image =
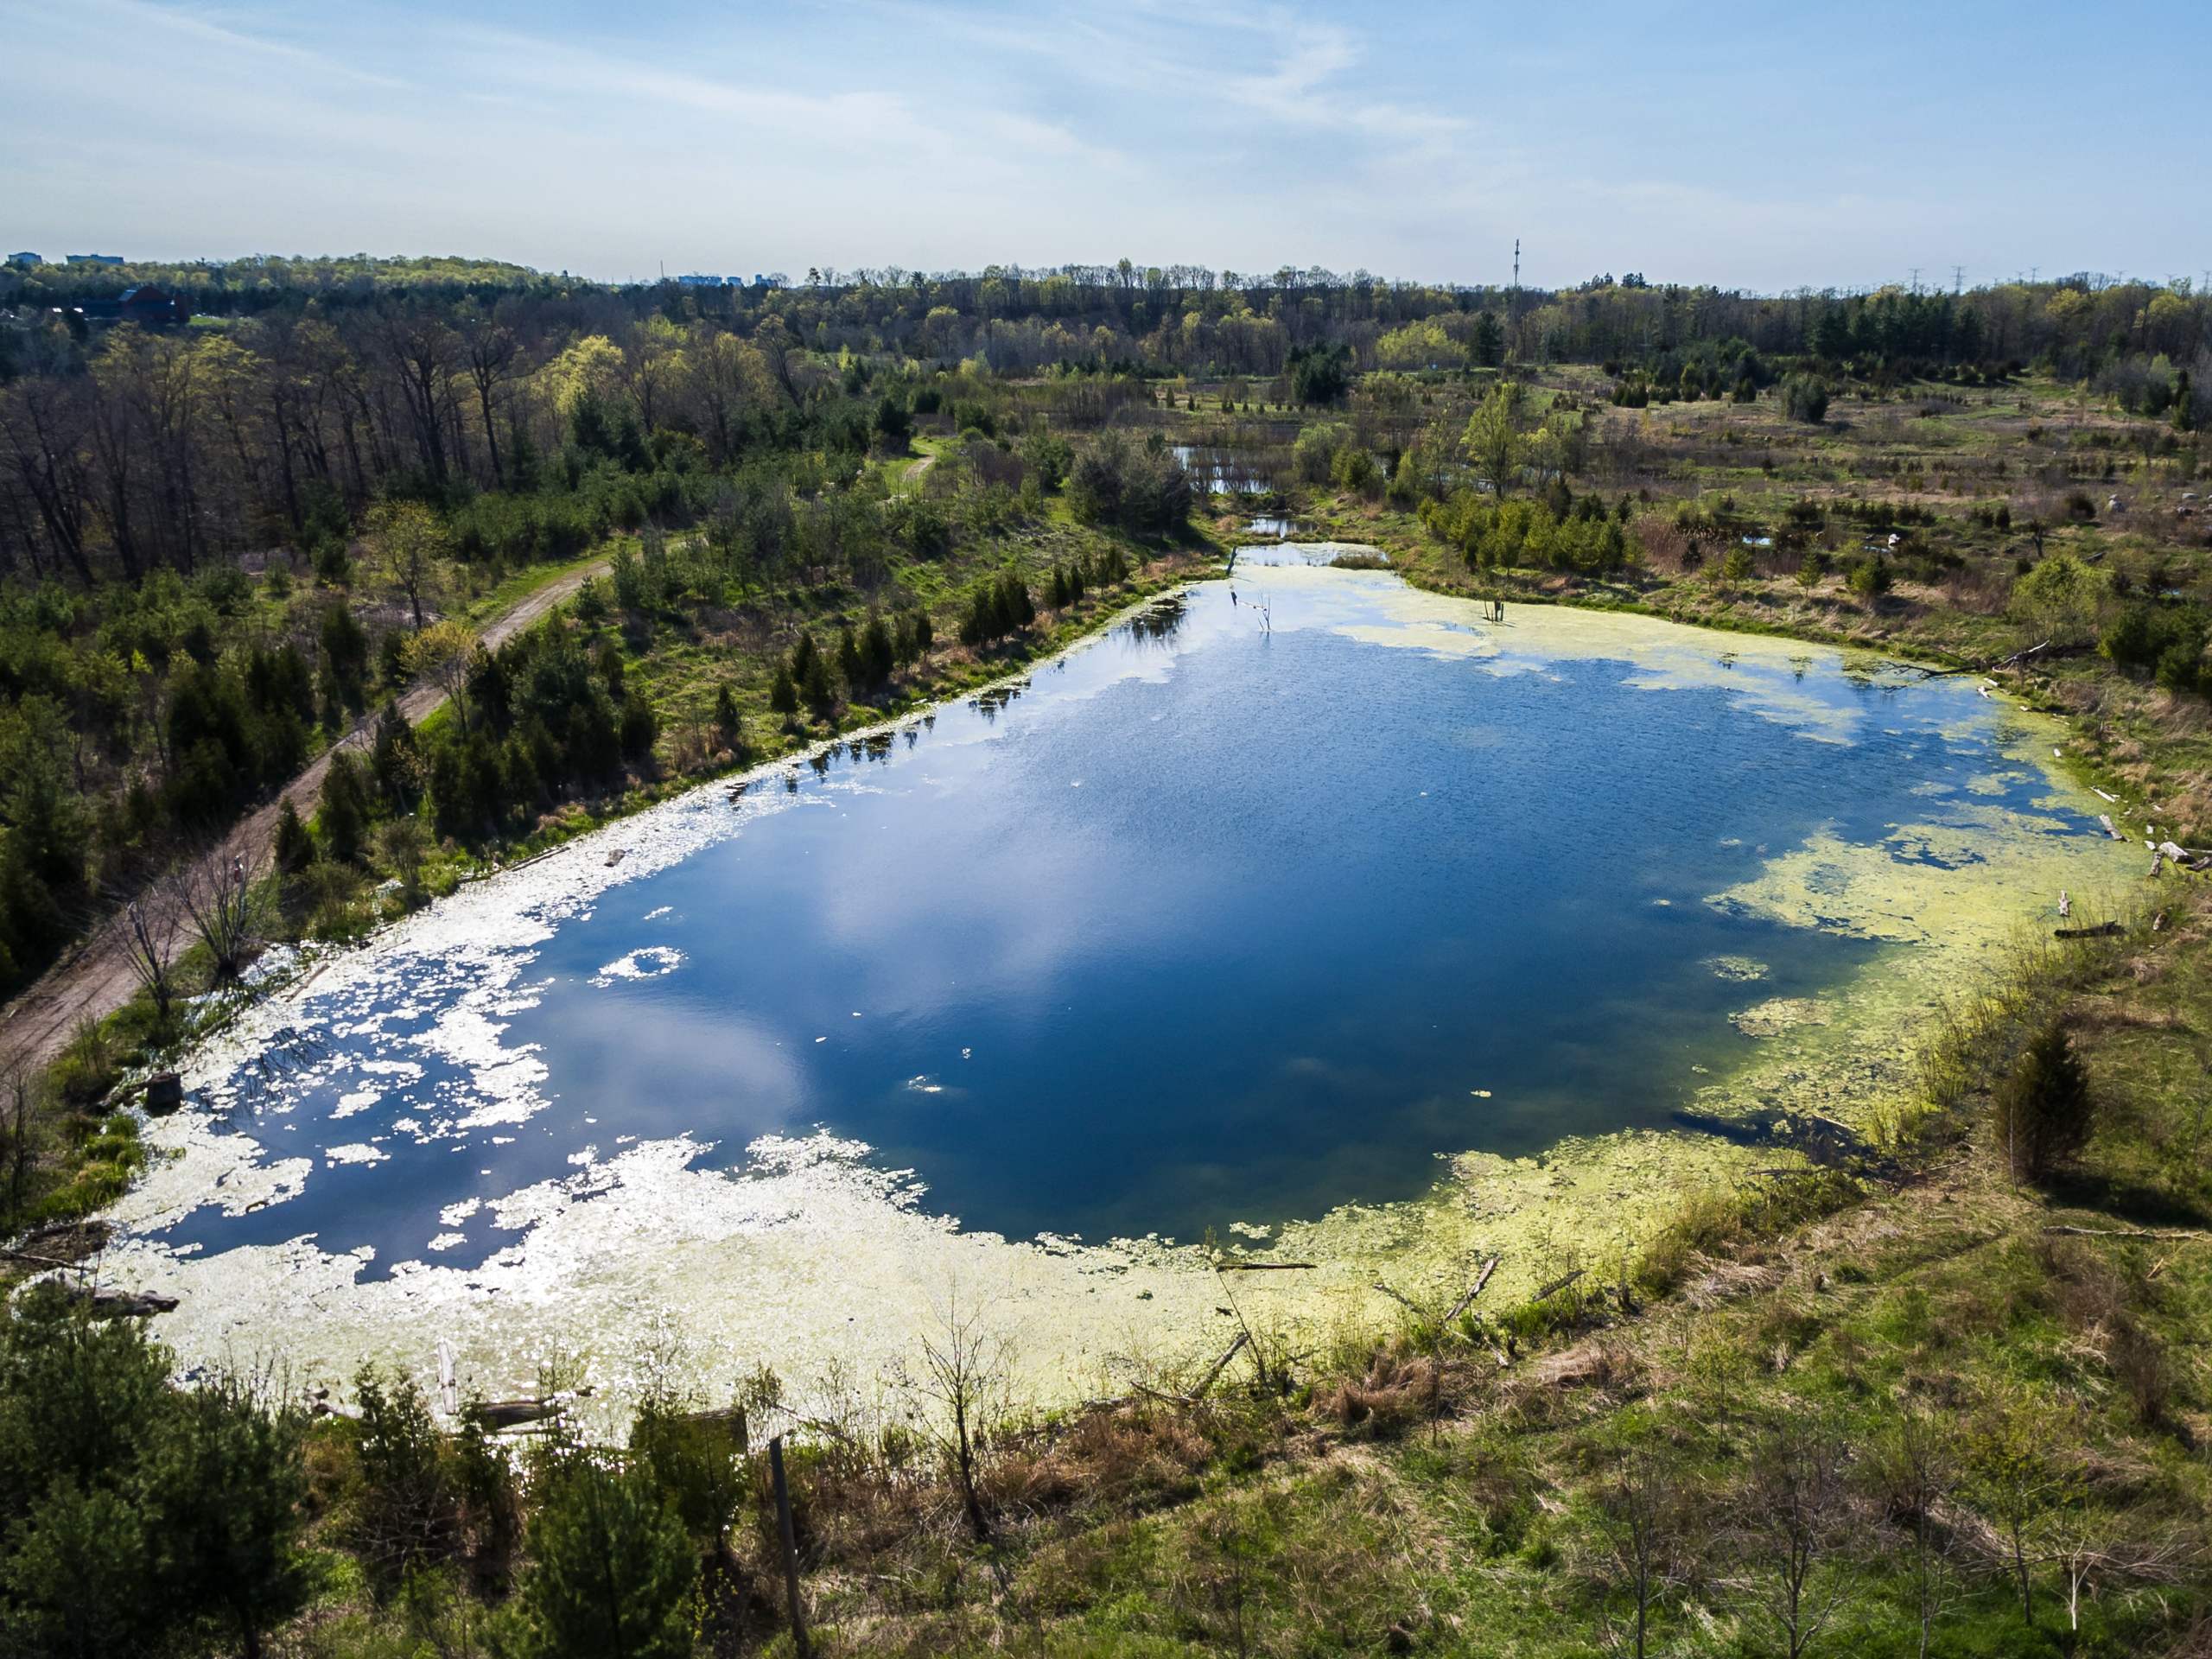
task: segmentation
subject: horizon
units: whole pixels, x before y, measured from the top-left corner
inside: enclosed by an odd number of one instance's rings
[[[1934,18],[1894,6],[1781,18],[1747,6],[1611,8],[1572,29],[1547,19],[1469,19],[1404,3],[1348,22],[1316,9],[1234,7],[1193,22],[1148,3],[1113,10],[1076,0],[1034,17],[988,0],[933,11],[894,0],[752,15],[666,6],[612,35],[582,6],[483,5],[464,18],[383,0],[342,16],[99,0],[57,14],[0,0],[10,41],[0,85],[19,118],[0,139],[0,162],[18,182],[10,246],[156,261],[232,260],[284,246],[453,248],[602,283],[882,264],[937,270],[1052,267],[1087,244],[1243,272],[1317,266],[1460,286],[1508,284],[1517,237],[1526,286],[1566,289],[1604,272],[1749,293],[1989,286],[2033,274],[2198,282],[2212,257],[2201,225],[2173,206],[2212,192],[2212,162],[2113,131],[2111,111],[2189,108],[2191,66],[2212,52],[2212,20],[2132,7],[2164,44],[2150,63],[2101,61],[2071,43],[2077,20],[2046,3],[2005,14],[1973,4]]]

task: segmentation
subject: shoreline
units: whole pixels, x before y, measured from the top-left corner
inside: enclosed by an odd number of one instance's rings
[[[679,1305],[692,1312],[715,1306],[729,1264],[710,1267],[717,1239],[754,1251],[768,1249],[791,1285],[817,1283],[820,1260],[787,1237],[763,1245],[762,1205],[813,1209],[807,1224],[836,1215],[836,1226],[816,1236],[815,1249],[846,1258],[882,1254],[873,1230],[897,1234],[893,1255],[934,1262],[998,1284],[995,1294],[1030,1308],[1028,1325],[1090,1325],[1085,1338],[1039,1357],[1026,1392],[1041,1400],[1071,1403],[1070,1385],[1119,1367],[1192,1363],[1215,1346],[1209,1309],[1224,1292],[1203,1246],[1126,1240],[1083,1246],[963,1230],[957,1217],[928,1216],[892,1174],[844,1157],[823,1137],[774,1137],[741,1170],[695,1167],[709,1148],[690,1136],[638,1145],[600,1167],[598,1194],[677,1233],[709,1215],[696,1267],[671,1270],[668,1280],[690,1287]],[[1752,1170],[1798,1154],[1735,1145],[1690,1128],[1563,1138],[1539,1156],[1511,1158],[1463,1150],[1441,1152],[1451,1169],[1424,1193],[1395,1202],[1342,1205],[1320,1216],[1275,1222],[1272,1243],[1249,1258],[1287,1254],[1323,1262],[1314,1274],[1260,1275],[1235,1287],[1261,1318],[1319,1340],[1351,1329],[1372,1331],[1393,1316],[1395,1305],[1370,1282],[1376,1272],[1444,1280],[1478,1244],[1495,1246],[1505,1230],[1523,1240],[1498,1281],[1499,1300],[1556,1276],[1560,1260],[1630,1250],[1665,1223],[1685,1198],[1747,1179]],[[238,1017],[232,1036],[195,1048],[192,1068],[204,1073],[226,1045],[240,1056],[270,1038],[270,1021],[326,972],[369,977],[397,939],[467,931],[469,911],[531,912],[547,928],[613,887],[664,868],[740,827],[752,814],[753,791],[835,749],[912,727],[946,708],[1014,685],[1109,636],[1113,627],[1201,580],[1201,575],[1154,592],[1117,609],[1085,634],[984,684],[735,772],[709,779],[653,805],[669,833],[623,850],[620,862],[553,869],[532,881],[522,871],[552,863],[550,852],[603,849],[656,815],[641,811],[598,825],[537,856],[467,887],[315,962]],[[383,1279],[361,1281],[356,1257],[324,1255],[303,1238],[283,1246],[243,1247],[275,1273],[267,1290],[305,1288],[307,1303],[286,1325],[337,1336],[348,1323],[384,1327],[384,1341],[365,1328],[338,1346],[423,1370],[429,1343],[393,1344],[391,1329],[443,1310],[458,1319],[472,1304],[490,1324],[486,1343],[463,1343],[465,1360],[489,1368],[507,1354],[502,1387],[527,1381],[514,1361],[558,1324],[562,1267],[589,1262],[619,1274],[625,1245],[634,1249],[636,1227],[620,1237],[596,1225],[607,1205],[569,1206],[554,1192],[532,1190],[536,1226],[493,1258],[509,1282],[479,1297],[469,1281],[495,1276],[419,1264]],[[221,1296],[222,1272],[181,1260],[144,1236],[159,1227],[160,1199],[187,1198],[165,1160],[113,1211],[139,1224],[118,1242],[128,1263],[143,1269],[169,1262],[171,1280],[199,1281],[186,1314],[168,1316],[157,1330],[196,1332],[183,1346],[206,1360],[253,1323],[206,1306],[204,1298]],[[1716,1092],[1751,1093],[1745,1080],[1788,1065],[1764,1043],[1696,1093],[1701,1109]],[[194,1112],[200,1144],[182,1148],[204,1173],[224,1141],[251,1167],[256,1154],[276,1150],[246,1135],[216,1134],[214,1120]],[[847,1276],[871,1284],[870,1303],[886,1309],[903,1294],[891,1261]],[[1100,1276],[1131,1293],[1119,1321],[1077,1299],[1096,1294]],[[1427,604],[1471,602],[1402,581],[1399,586]],[[707,1339],[745,1328],[748,1311],[731,1309],[732,1324],[706,1324]],[[282,1187],[283,1177],[263,1163],[260,1202]],[[730,798],[742,783],[748,802],[731,815],[710,791]],[[492,1317],[483,1304],[507,1294],[503,1306],[535,1311]],[[1854,1005],[1868,964],[1835,999]],[[256,1202],[251,1180],[232,1189],[232,1202]],[[658,1276],[631,1286],[629,1296],[652,1295]],[[486,1007],[494,1012],[504,985],[484,987]],[[343,1297],[353,1310],[334,1319],[323,1311]],[[590,1332],[571,1329],[557,1341],[588,1344]],[[748,1277],[759,1287],[769,1278],[757,1259]],[[924,1299],[904,1295],[910,1313],[924,1313]],[[1586,641],[1577,653],[1614,658]],[[234,1173],[220,1171],[214,1185],[229,1186]],[[343,1367],[332,1355],[306,1363]],[[804,1320],[804,1310],[785,1309],[785,1320]],[[410,1297],[429,1298],[408,1315]],[[321,1377],[342,1384],[346,1369]]]

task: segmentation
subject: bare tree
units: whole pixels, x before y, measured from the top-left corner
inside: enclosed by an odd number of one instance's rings
[[[1682,1495],[1673,1471],[1652,1450],[1638,1449],[1621,1455],[1614,1477],[1599,1491],[1599,1524],[1608,1555],[1605,1574],[1608,1598],[1616,1591],[1624,1592],[1629,1605],[1625,1617],[1616,1620],[1608,1611],[1605,1636],[1611,1650],[1647,1659],[1650,1611],[1677,1574],[1678,1546],[1684,1522]]]
[[[1749,1480],[1738,1502],[1740,1563],[1744,1570],[1737,1584],[1747,1611],[1774,1628],[1788,1659],[1802,1659],[1851,1590],[1842,1567],[1828,1560],[1848,1497],[1842,1478],[1843,1450],[1832,1437],[1815,1429],[1796,1433],[1783,1428],[1770,1433],[1752,1452]]]
[[[1955,1533],[1941,1514],[1955,1487],[1958,1470],[1947,1430],[1927,1411],[1910,1407],[1878,1450],[1874,1470],[1874,1487],[1892,1526],[1904,1535],[1905,1562],[1919,1629],[1917,1650],[1921,1659],[1927,1659],[1936,1622],[1959,1592],[1955,1555]]]
[[[35,1161],[38,1088],[36,1070],[18,1063],[0,1075],[0,1133],[4,1135],[5,1173],[8,1189],[8,1214],[11,1219],[22,1214],[29,1175]]]
[[[2069,1632],[2078,1640],[2080,1607],[2084,1592],[2094,1595],[2097,1584],[2122,1580],[2153,1584],[2174,1584],[2186,1580],[2200,1554],[2196,1546],[2185,1538],[2171,1535],[2145,1538],[2129,1535],[2125,1517],[2078,1504],[2067,1511],[2054,1526],[2050,1557],[2063,1574]]]
[[[974,1306],[963,1309],[956,1289],[938,1312],[936,1332],[922,1338],[923,1375],[913,1386],[940,1411],[932,1422],[955,1476],[969,1529],[978,1544],[990,1542],[992,1533],[980,1494],[979,1474],[983,1440],[994,1417],[1004,1411],[1009,1357],[1007,1341]]]
[[[254,939],[254,911],[251,874],[242,858],[224,859],[218,851],[204,856],[181,874],[176,887],[177,896],[194,934],[209,952],[219,982],[235,980],[243,968],[245,956]]]
[[[133,973],[155,1005],[158,1020],[166,1027],[177,989],[175,976],[175,959],[186,929],[183,907],[175,886],[165,880],[152,885],[129,900],[124,910],[124,945]]]

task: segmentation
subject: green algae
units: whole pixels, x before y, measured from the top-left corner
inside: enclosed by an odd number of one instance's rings
[[[302,1382],[342,1383],[370,1357],[426,1376],[439,1340],[452,1342],[465,1382],[496,1395],[524,1389],[549,1361],[589,1377],[605,1424],[620,1423],[655,1332],[680,1332],[696,1387],[711,1395],[766,1363],[803,1399],[828,1399],[855,1377],[893,1379],[952,1306],[978,1309],[1009,1338],[1018,1397],[1046,1405],[1112,1393],[1209,1359],[1245,1321],[1300,1349],[1392,1321],[1403,1309],[1377,1282],[1426,1305],[1449,1306],[1489,1254],[1503,1258],[1485,1305],[1504,1306],[1576,1267],[1611,1272],[1694,1195],[1747,1183],[1790,1156],[1696,1134],[1638,1131],[1563,1141],[1539,1158],[1449,1154],[1431,1192],[1407,1203],[1344,1206],[1317,1218],[1252,1218],[1231,1230],[1227,1257],[1315,1264],[1281,1273],[1219,1273],[1209,1251],[1148,1240],[1014,1242],[925,1213],[912,1187],[828,1140],[763,1143],[738,1179],[698,1165],[705,1147],[685,1138],[635,1145],[592,1169],[582,1185],[550,1182],[501,1201],[502,1224],[528,1227],[526,1240],[471,1269],[409,1262],[387,1279],[364,1280],[365,1256],[323,1252],[308,1237],[200,1260],[128,1236],[110,1258],[116,1279],[182,1296],[160,1332],[190,1365],[282,1356]],[[1764,857],[1754,875],[1706,899],[1714,907],[1853,938],[1870,947],[1858,971],[1821,999],[1770,999],[1740,1013],[1741,1056],[1700,1067],[1694,1106],[1719,1116],[1783,1109],[1877,1127],[1910,1099],[1911,1039],[1945,1001],[2005,970],[2022,926],[2052,915],[2062,889],[2086,909],[2127,878],[2111,843],[2052,833],[2050,823],[1994,804],[2006,780],[1994,772],[1942,795],[1944,822],[1898,824],[1871,846],[1823,835]],[[1269,569],[1270,584],[1376,583],[1389,620],[1339,629],[1368,642],[1464,658],[1486,671],[1542,673],[1563,659],[1618,660],[1641,690],[1723,689],[1738,708],[1823,742],[1853,742],[1871,717],[1793,689],[1815,660],[1878,681],[1887,665],[1778,639],[1713,634],[1627,615],[1519,606],[1500,627],[1475,621],[1476,607],[1369,575]],[[252,1163],[245,1138],[207,1135],[124,1208],[155,1216],[187,1189],[227,1191],[237,1204],[269,1203],[299,1171]],[[2000,707],[1992,712],[2010,766],[2049,781],[2052,804],[2095,810],[2047,759],[2053,724]],[[1717,957],[1719,976],[1750,982],[1766,970],[1751,958]]]

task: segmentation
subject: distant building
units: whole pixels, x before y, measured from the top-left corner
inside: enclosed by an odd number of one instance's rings
[[[19,268],[35,267],[43,263],[40,256],[35,252],[22,251],[7,255],[6,264],[10,266]]]
[[[124,256],[99,254],[72,254],[65,256],[67,265],[122,266],[125,262]]]
[[[128,323],[149,329],[181,326],[190,321],[189,304],[151,283],[132,286],[114,300],[89,300],[65,313],[89,325],[104,326]]]
[[[679,285],[689,287],[721,287],[728,285],[728,279],[720,275],[694,273],[679,276],[677,280]]]

